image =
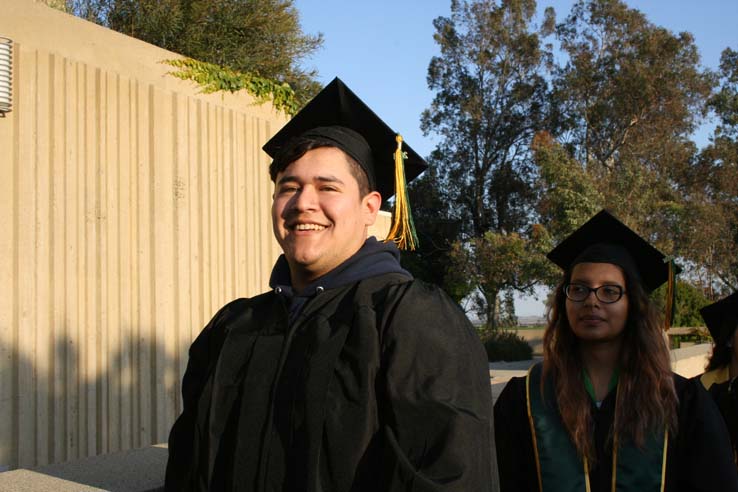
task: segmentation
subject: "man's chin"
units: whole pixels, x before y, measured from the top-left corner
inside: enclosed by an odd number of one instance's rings
[[[313,275],[317,275],[321,269],[319,256],[308,256],[304,255],[292,256],[286,254],[287,260],[291,270],[298,272],[306,276],[312,277]]]
[[[319,262],[321,255],[314,252],[293,252],[287,253],[286,251],[285,255],[287,258],[290,265],[293,265],[298,268],[305,269],[309,269],[311,265],[313,265]]]

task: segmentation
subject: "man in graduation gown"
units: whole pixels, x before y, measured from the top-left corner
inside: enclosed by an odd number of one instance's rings
[[[493,489],[491,446],[491,399],[486,356],[473,328],[457,305],[436,287],[415,280],[400,265],[395,244],[366,237],[383,199],[395,194],[398,207],[404,198],[402,171],[395,180],[396,166],[404,166],[410,180],[424,169],[423,161],[339,80],[335,79],[264,146],[274,159],[270,171],[275,184],[272,218],[275,235],[284,253],[275,264],[270,281],[271,291],[249,299],[237,299],[221,309],[193,343],[183,383],[183,412],[171,429],[166,480],[167,491],[484,491]],[[398,240],[409,241],[408,217],[400,217]]]

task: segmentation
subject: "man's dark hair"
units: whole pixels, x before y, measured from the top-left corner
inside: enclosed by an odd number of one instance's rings
[[[301,158],[304,154],[313,149],[325,147],[333,147],[341,150],[349,165],[350,172],[357,182],[359,190],[360,198],[362,198],[370,192],[369,181],[365,172],[356,160],[338,147],[333,141],[316,137],[298,137],[294,139],[277,154],[269,167],[270,176],[272,181],[276,183],[276,177],[278,173],[282,171],[292,163]]]

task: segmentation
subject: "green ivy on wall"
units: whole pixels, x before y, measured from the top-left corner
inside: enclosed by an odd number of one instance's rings
[[[298,106],[294,90],[286,83],[278,83],[274,81],[246,73],[239,72],[213,64],[199,61],[189,58],[166,60],[162,62],[179,69],[168,73],[182,80],[190,80],[200,85],[204,93],[213,93],[223,91],[236,92],[240,90],[245,90],[257,99],[259,103],[271,101],[277,109],[283,111],[289,115],[293,115],[297,112]]]

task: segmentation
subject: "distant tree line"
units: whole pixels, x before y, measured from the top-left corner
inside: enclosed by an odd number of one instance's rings
[[[700,66],[700,55],[690,32],[674,33],[649,21],[644,14],[619,0],[579,0],[558,23],[553,9],[547,8],[536,24],[536,0],[451,0],[451,16],[435,18],[435,39],[441,51],[429,64],[427,82],[435,97],[422,117],[423,132],[441,137],[430,157],[431,170],[412,186],[411,197],[422,245],[406,262],[416,276],[440,283],[458,299],[472,299],[490,329],[514,323],[513,293],[531,294],[536,285],[552,285],[558,273],[544,256],[553,246],[604,206],[667,253],[674,255],[684,270],[678,285],[684,299],[677,307],[676,324],[697,322],[699,307],[738,288],[738,52],[726,47],[717,73]],[[718,121],[708,145],[700,149],[692,138],[696,130],[710,115]]]

